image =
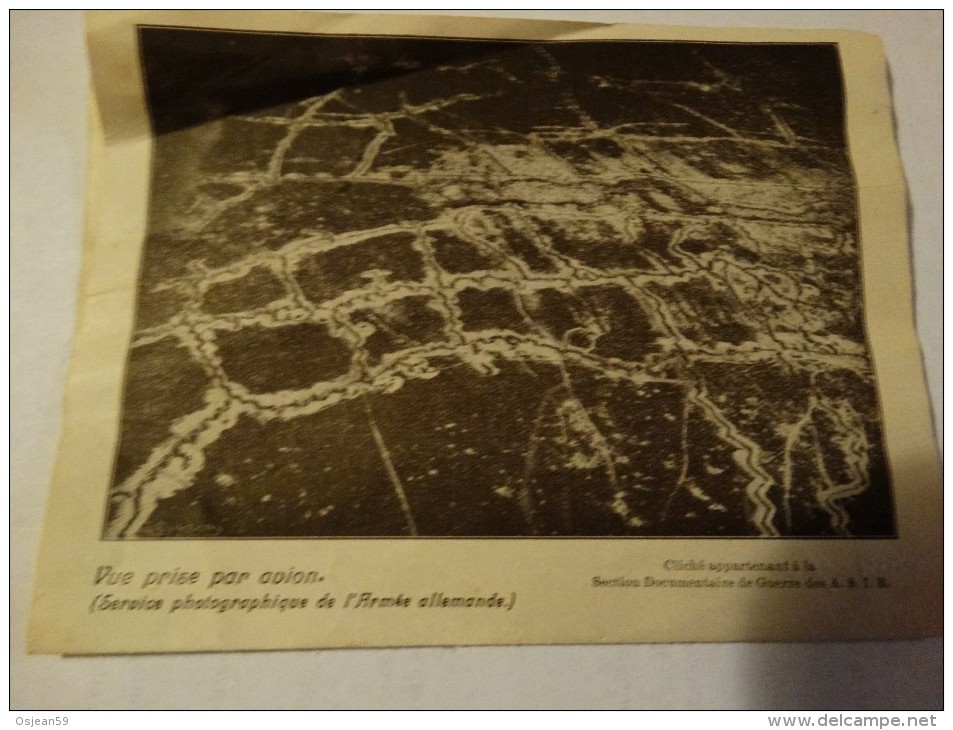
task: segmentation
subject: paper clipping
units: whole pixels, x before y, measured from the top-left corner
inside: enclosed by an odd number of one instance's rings
[[[87,223],[81,302],[57,467],[49,503],[30,631],[33,652],[105,653],[371,646],[825,639],[916,637],[940,633],[940,477],[913,321],[903,181],[893,134],[883,51],[873,35],[827,31],[716,30],[503,20],[281,12],[102,12],[89,15],[88,38],[93,77]]]

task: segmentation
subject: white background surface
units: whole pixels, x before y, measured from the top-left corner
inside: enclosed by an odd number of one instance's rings
[[[71,658],[25,655],[25,631],[40,529],[58,438],[60,408],[72,338],[82,237],[88,75],[80,14],[66,11],[13,11],[11,15],[11,468],[11,708],[22,710],[83,709],[198,709],[461,708],[936,709],[942,707],[942,640],[915,642],[456,648]],[[942,354],[942,11],[672,11],[528,12],[472,11],[476,14],[548,17],[589,21],[776,27],[836,27],[877,32],[884,40],[891,71],[899,143],[910,190],[912,243],[918,324],[938,430],[941,422]]]

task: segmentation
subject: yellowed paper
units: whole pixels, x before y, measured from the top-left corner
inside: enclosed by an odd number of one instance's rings
[[[40,556],[30,636],[34,652],[101,653],[408,645],[763,640],[916,637],[940,632],[939,472],[912,318],[903,182],[892,132],[883,53],[877,38],[857,33],[696,29],[318,13],[135,13],[91,14],[89,44],[93,73],[89,197],[82,298],[58,461]]]

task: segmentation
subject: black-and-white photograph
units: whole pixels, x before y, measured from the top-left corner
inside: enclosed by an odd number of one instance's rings
[[[155,139],[147,236],[142,253],[136,316],[126,363],[120,436],[103,530],[103,538],[410,537],[889,537],[895,534],[892,492],[865,324],[855,189],[845,131],[843,86],[837,44],[616,41],[533,42],[310,35],[139,27],[140,56]]]

